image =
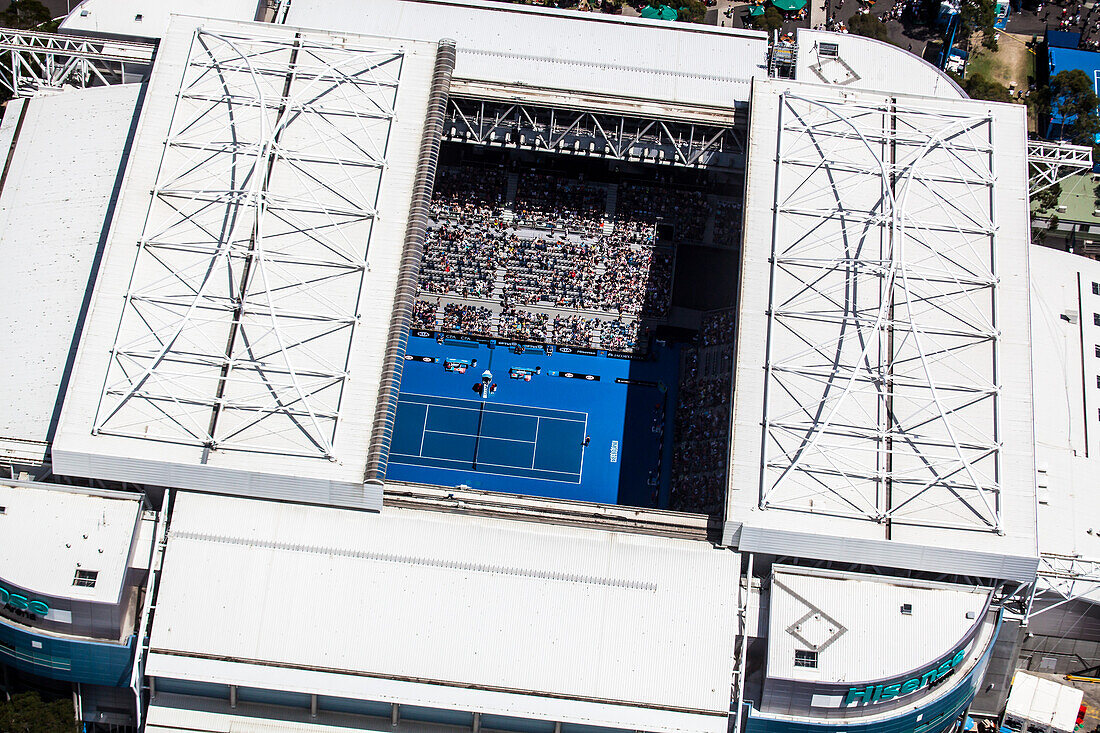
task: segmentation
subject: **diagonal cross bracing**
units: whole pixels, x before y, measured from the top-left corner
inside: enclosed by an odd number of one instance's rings
[[[194,35],[151,200],[96,416],[96,432],[203,446],[208,450],[245,450],[336,459],[333,450],[360,301],[404,54],[311,39],[247,37],[198,29]]]
[[[803,511],[895,523],[1001,532],[998,350],[995,185],[993,121],[989,115],[909,107],[887,100],[864,103],[819,100],[788,93],[780,97],[766,374],[761,508]]]
[[[66,85],[81,88],[147,80],[156,48],[153,44],[85,38],[67,35],[0,28],[0,88],[16,96],[31,96],[45,89],[59,89]]]

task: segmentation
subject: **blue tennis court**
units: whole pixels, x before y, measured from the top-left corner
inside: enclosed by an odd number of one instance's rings
[[[386,470],[387,480],[605,503],[638,506],[667,506],[672,455],[672,435],[680,360],[677,346],[657,344],[647,358],[611,358],[605,352],[585,354],[538,348],[519,350],[496,343],[409,335]],[[483,375],[490,371],[492,391],[483,397]]]
[[[398,402],[395,429],[391,445],[390,462],[449,469],[476,470],[489,475],[512,476],[579,483],[581,478],[584,442],[588,417],[587,413],[503,404],[481,400],[467,400],[428,395],[402,394]]]

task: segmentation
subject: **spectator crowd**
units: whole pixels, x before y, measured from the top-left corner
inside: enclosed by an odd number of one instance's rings
[[[701,325],[696,346],[686,351],[682,368],[675,425],[670,502],[670,508],[675,510],[717,514],[721,512],[724,500],[728,473],[729,427],[732,391],[733,348],[735,328],[734,310],[709,313]],[[716,352],[719,360],[718,367],[707,370],[702,369],[699,362],[702,353],[714,357]]]
[[[658,218],[701,237],[707,219],[697,209],[707,198],[693,191],[663,197],[651,188],[627,183],[619,187],[631,217],[619,219],[607,217],[607,186],[536,172],[519,173],[514,204],[506,211],[508,177],[502,167],[440,166],[430,211],[431,221],[421,264],[419,285],[421,295],[478,301],[478,306],[445,305],[441,325],[446,330],[626,350],[643,349],[645,331],[637,322],[639,318],[665,318],[670,306],[673,270],[673,251],[653,244],[653,234]],[[428,329],[439,323],[438,306],[423,298],[414,308],[414,326]],[[580,311],[578,315],[538,313],[523,309],[531,307]],[[650,201],[640,213],[629,208],[630,201]]]

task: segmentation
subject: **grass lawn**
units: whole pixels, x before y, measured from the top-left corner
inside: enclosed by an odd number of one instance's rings
[[[993,53],[976,42],[970,46],[976,49],[972,54],[967,66],[967,75],[980,74],[987,78],[1018,90],[1027,90],[1035,75],[1035,54],[1025,45],[1031,37],[1008,34],[1002,31],[999,36],[998,51]]]

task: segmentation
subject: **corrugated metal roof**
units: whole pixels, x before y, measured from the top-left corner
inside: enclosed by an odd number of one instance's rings
[[[867,682],[907,673],[944,655],[964,638],[969,630],[983,620],[991,589],[784,567],[775,569],[772,575],[769,624],[768,677],[834,682]],[[817,668],[798,667],[794,664],[795,650],[817,650]],[[909,615],[900,612],[904,603],[912,607]]]
[[[60,31],[80,35],[125,36],[147,38],[162,38],[167,31],[171,12],[184,10],[191,15],[214,19],[251,21],[256,19],[257,11],[263,0],[189,0],[185,5],[178,5],[160,0],[82,0],[60,24]]]
[[[1100,263],[1084,257],[1036,245],[1031,251],[1032,315],[1033,354],[1035,371],[1036,447],[1039,547],[1043,554],[1051,555],[1050,568],[1064,571],[1046,581],[1068,596],[1088,592],[1087,598],[1100,602],[1100,587],[1096,582],[1096,568],[1100,566],[1100,496],[1095,489],[1095,478],[1100,468],[1100,366],[1095,349],[1100,348],[1100,325],[1097,321],[1100,305]]]
[[[142,505],[139,495],[102,495],[43,484],[0,485],[0,558],[0,582],[7,581],[28,590],[52,597],[104,603],[117,603],[121,596],[134,541],[137,535]],[[77,568],[98,573],[93,587],[73,585]]]
[[[455,77],[575,91],[604,92],[618,96],[712,105],[746,104],[752,78],[766,76],[767,37],[763,32],[646,20],[478,1],[424,0],[373,0],[367,6],[356,0],[295,0],[289,9],[288,22],[311,27],[339,29],[368,34],[433,40],[452,37],[457,44]]]
[[[8,143],[20,129],[0,197],[0,256],[5,297],[0,302],[0,330],[5,334],[10,356],[0,366],[0,445],[7,456],[42,460],[51,431],[70,357],[78,336],[76,332],[107,218],[141,88],[138,84],[76,90],[9,103],[0,132]],[[5,154],[11,146],[2,143],[0,148]]]
[[[852,89],[860,89],[883,93],[896,93],[958,99],[968,98],[959,85],[944,72],[916,55],[891,44],[855,34],[844,34],[803,28],[798,30],[797,40],[796,79],[806,82],[830,84]],[[836,54],[831,53],[821,54],[822,43],[835,45]]]
[[[378,508],[379,494],[362,489],[366,456],[435,54],[434,44],[296,32],[290,27],[176,17],[160,48],[55,443],[54,466],[57,473]]]
[[[748,160],[731,474],[727,521],[744,524],[742,544],[750,527],[857,541],[876,539],[957,552],[974,573],[1001,564],[1015,576],[1036,554],[1033,421],[1027,270],[1026,128],[1022,106],[888,95],[777,80],[755,83]],[[898,567],[921,567],[921,553],[900,551],[887,559]]]
[[[227,674],[214,660],[244,660],[239,672],[274,686],[305,678],[289,669],[354,675],[347,683],[328,681],[324,685],[372,685],[373,694],[420,696],[416,702],[557,720],[612,714],[642,721],[685,715],[721,729],[728,711],[737,600],[738,555],[696,542],[387,508],[382,515],[181,493],[177,498],[152,633],[150,674],[165,674]]]

